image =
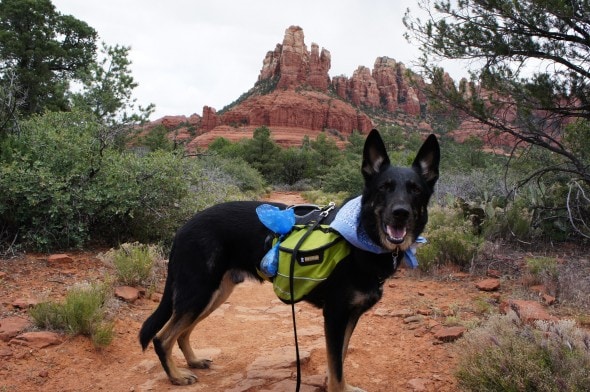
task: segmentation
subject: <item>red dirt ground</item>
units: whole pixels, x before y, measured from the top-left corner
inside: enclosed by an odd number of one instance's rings
[[[196,328],[191,338],[195,351],[213,360],[212,369],[194,371],[200,379],[195,385],[180,387],[169,384],[151,346],[143,353],[136,337],[141,324],[157,305],[156,300],[141,298],[132,303],[115,300],[114,315],[116,335],[112,344],[104,349],[95,349],[87,337],[62,335],[63,343],[39,349],[0,339],[0,391],[199,391],[293,391],[295,378],[294,351],[290,307],[277,301],[270,284],[247,282],[238,286],[225,304]],[[470,320],[479,317],[476,304],[486,301],[495,306],[498,294],[479,292],[475,286],[477,278],[462,274],[449,274],[443,279],[421,278],[417,272],[403,269],[385,284],[384,297],[375,307],[362,317],[352,338],[345,364],[345,372],[349,383],[369,391],[457,391],[457,386],[453,374],[459,356],[455,343],[442,343],[435,336],[451,315],[468,326]],[[18,307],[18,302],[58,300],[76,283],[101,279],[113,269],[96,257],[98,252],[69,253],[73,261],[66,265],[50,265],[47,260],[48,255],[30,254],[0,261],[0,329],[4,318],[17,315],[27,319],[27,311]],[[322,391],[326,364],[321,312],[304,303],[296,304],[300,348],[303,358],[303,391]],[[303,202],[296,194],[273,195],[273,199],[292,203]],[[173,355],[183,368],[182,356],[178,349]],[[507,295],[508,285],[503,284],[499,295]]]

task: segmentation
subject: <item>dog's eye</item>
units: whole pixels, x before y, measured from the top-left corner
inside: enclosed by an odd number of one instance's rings
[[[408,186],[408,191],[413,194],[416,195],[418,195],[422,193],[422,188],[418,185],[414,183],[409,183]]]
[[[391,191],[395,190],[395,183],[391,181],[387,181],[379,185],[379,190],[382,191]]]

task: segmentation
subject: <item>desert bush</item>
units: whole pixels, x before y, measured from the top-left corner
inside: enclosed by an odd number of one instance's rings
[[[112,287],[109,283],[94,284],[74,287],[69,290],[63,303],[49,302],[43,302],[33,307],[29,312],[34,322],[38,327],[63,331],[71,335],[82,335],[89,336],[97,347],[103,347],[110,344],[114,335],[113,324],[106,319],[106,304],[111,297]]]
[[[558,299],[561,305],[574,307],[585,311],[586,315],[590,315],[590,261],[585,255],[577,257],[569,257],[562,263],[558,264],[557,282],[558,286]]]
[[[216,155],[212,155],[201,158],[200,161],[209,178],[228,185],[235,186],[242,192],[250,193],[254,195],[260,194],[265,190],[266,182],[260,173],[241,158],[223,157]]]
[[[590,381],[590,335],[576,327],[574,322],[567,320],[553,322],[539,321],[532,325],[523,325],[514,314],[492,316],[480,327],[466,333],[463,341],[459,343],[460,361],[456,375],[460,386],[463,390],[480,392],[529,391],[555,392],[562,391],[586,391]]]
[[[98,255],[101,259],[110,263],[115,267],[115,277],[118,282],[127,285],[135,285],[152,286],[156,283],[154,274],[157,261],[163,259],[164,257],[161,247],[154,245],[147,245],[136,242],[134,243],[127,243],[121,244],[118,248],[110,250],[104,254]]]
[[[348,195],[344,192],[333,193],[315,190],[313,191],[306,191],[302,193],[303,197],[311,203],[319,205],[324,206],[332,202],[336,203],[336,205],[340,205],[344,202]]]
[[[488,205],[484,208],[485,214],[485,218],[483,224],[483,234],[488,240],[505,239],[509,240],[516,239],[525,240],[535,236],[532,227],[532,223],[533,215],[529,208],[522,206],[521,203],[511,203],[505,208],[501,208]]]
[[[419,268],[423,271],[428,271],[435,267],[441,266],[448,263],[454,264],[463,268],[469,266],[476,256],[480,246],[483,242],[482,238],[476,235],[470,222],[463,215],[462,211],[448,207],[435,206],[430,208],[429,215],[429,221],[423,235],[427,238],[428,243],[418,249],[417,254],[419,262]]]
[[[0,157],[0,230],[8,241],[18,237],[19,242],[29,248],[46,251],[55,248],[81,247],[92,240],[113,243],[134,240],[153,242],[170,239],[178,226],[198,210],[217,202],[244,197],[240,187],[256,192],[260,189],[262,180],[253,170],[232,163],[206,164],[201,159],[185,158],[180,154],[162,149],[140,155],[128,150],[116,148],[104,139],[105,132],[102,125],[90,115],[74,111],[66,113],[46,113],[23,122],[20,134],[9,134],[2,142]]]
[[[528,271],[532,274],[535,280],[535,283],[544,283],[547,279],[552,281],[557,278],[558,272],[558,264],[556,259],[551,257],[537,256],[539,257],[530,257],[525,259],[526,266]]]
[[[357,195],[361,193],[364,186],[364,182],[360,168],[360,158],[353,160],[346,160],[334,165],[322,176],[322,189],[326,192],[336,193],[339,192],[343,192],[349,197]]]

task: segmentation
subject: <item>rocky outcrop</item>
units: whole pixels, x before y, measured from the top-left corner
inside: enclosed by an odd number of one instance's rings
[[[316,91],[305,91],[297,92],[293,90],[277,91],[269,94],[252,97],[236,107],[219,116],[220,124],[241,126],[252,125],[265,125],[271,127],[295,127],[318,131],[333,129],[345,134],[349,134],[354,130],[365,132],[371,130],[372,122],[367,115],[349,105],[341,100],[332,98],[323,93]]]
[[[298,26],[290,26],[285,32],[282,43],[266,53],[256,85],[235,103],[218,112],[212,107],[204,106],[202,115],[187,119],[183,116],[169,116],[158,121],[168,129],[176,129],[175,140],[179,139],[179,125],[185,123],[194,139],[188,143],[189,147],[203,144],[202,140],[210,140],[204,134],[232,128],[249,129],[260,126],[269,126],[274,133],[276,129],[284,130],[289,128],[314,132],[329,130],[345,136],[356,130],[367,133],[373,126],[371,119],[364,111],[369,109],[399,125],[413,124],[413,128],[425,130],[423,118],[427,100],[416,86],[424,83],[419,77],[407,71],[404,65],[388,57],[378,57],[372,69],[360,65],[350,78],[341,75],[330,79],[331,53],[314,42],[308,51],[302,28]],[[277,137],[291,142],[290,137]]]
[[[355,106],[376,109],[391,113],[395,113],[399,111],[412,116],[422,116],[426,103],[426,96],[413,86],[425,84],[419,77],[408,72],[404,64],[387,57],[380,57],[376,60],[372,71],[364,66],[359,66],[350,79],[345,76],[333,77],[332,86],[337,95],[343,99],[348,100]]]
[[[303,30],[297,26],[291,26],[286,30],[282,44],[278,44],[273,51],[269,51],[263,61],[263,65],[258,80],[260,82],[267,80],[278,79],[277,89],[287,89],[305,85],[322,91],[326,91],[330,83],[328,72],[331,66],[331,56],[329,51],[325,49],[319,50],[319,46],[315,43],[311,43],[311,51],[308,51],[305,43]]]
[[[169,116],[165,116],[157,120],[153,121],[150,125],[155,126],[160,125],[164,126],[168,130],[173,130],[183,126],[189,125],[194,126],[199,126],[201,122],[201,117],[196,114],[193,114],[188,117],[184,115]]]
[[[216,127],[217,125],[217,121],[216,110],[213,108],[208,106],[204,106],[202,114],[201,127],[204,132],[209,131]]]

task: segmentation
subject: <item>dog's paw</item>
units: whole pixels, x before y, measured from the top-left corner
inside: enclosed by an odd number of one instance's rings
[[[188,363],[189,367],[193,368],[202,369],[209,369],[211,366],[212,360],[208,359],[200,359],[196,360],[190,361]]]
[[[324,389],[328,392],[366,392],[366,391],[360,388],[356,387],[346,384],[344,387],[340,386],[333,386],[327,385],[326,389]]]
[[[195,383],[199,380],[198,379],[196,375],[190,371],[185,369],[178,369],[179,376],[175,377],[170,377],[170,380],[173,384],[178,385],[190,385]]]
[[[366,392],[366,391],[360,388],[349,385],[346,385],[345,389],[343,390],[346,392]]]

